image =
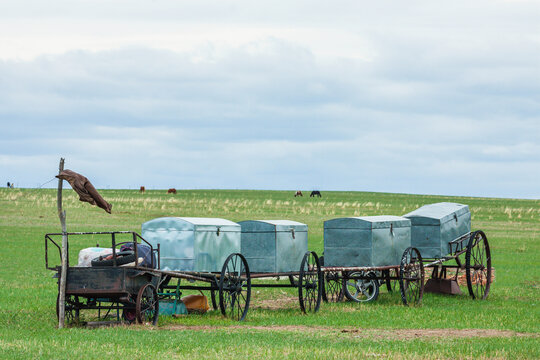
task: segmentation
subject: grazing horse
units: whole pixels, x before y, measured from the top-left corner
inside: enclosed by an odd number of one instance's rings
[[[175,188],[172,188],[168,189],[167,193],[170,194],[170,193],[175,194],[177,193],[175,192],[177,192]]]
[[[143,186],[141,186],[139,191],[141,192],[139,193],[145,193],[145,187]]]
[[[314,196],[322,197],[321,193],[319,192],[321,191],[315,190],[311,192],[310,197],[316,197]]]
[[[299,190],[300,191],[296,191],[294,197],[300,196],[303,197],[303,195],[301,191]]]

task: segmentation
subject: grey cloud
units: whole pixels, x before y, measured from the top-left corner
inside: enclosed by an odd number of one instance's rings
[[[32,186],[52,176],[59,156],[67,156],[72,168],[87,174],[95,174],[97,187],[136,187],[143,183],[150,187],[277,188],[317,187],[326,189],[539,197],[535,180],[540,174],[539,140],[540,134],[538,74],[531,60],[517,59],[514,63],[506,58],[515,48],[497,52],[493,46],[473,59],[467,53],[467,47],[452,43],[446,48],[433,39],[424,40],[417,34],[413,37],[390,37],[376,42],[377,55],[370,61],[354,59],[321,59],[306,48],[284,40],[269,38],[223,52],[208,47],[198,54],[142,48],[131,48],[99,52],[76,51],[57,56],[44,56],[29,62],[4,61],[0,63],[0,117],[7,125],[0,136],[0,164],[6,173],[17,175],[16,181]],[[538,50],[529,49],[518,54],[538,58]],[[490,182],[468,177],[477,173],[484,173]],[[20,164],[35,164],[31,170],[23,170]]]

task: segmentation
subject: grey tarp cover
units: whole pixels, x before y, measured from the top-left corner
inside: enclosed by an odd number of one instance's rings
[[[67,169],[60,172],[60,174],[56,176],[57,178],[68,181],[71,186],[79,195],[79,200],[95,205],[103,209],[110,214],[111,212],[112,205],[105,201],[88,179],[82,175],[68,169]]]

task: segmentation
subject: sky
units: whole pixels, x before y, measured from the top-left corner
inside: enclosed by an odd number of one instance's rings
[[[65,167],[87,176],[97,189],[168,189],[219,189],[340,190],[540,199],[540,1],[532,1],[336,1],[249,1],[87,0],[15,1],[0,0],[0,186],[12,181],[17,188],[54,187],[60,158],[65,158]]]

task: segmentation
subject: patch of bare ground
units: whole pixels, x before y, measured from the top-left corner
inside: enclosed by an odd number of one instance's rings
[[[540,334],[518,332],[506,330],[486,329],[362,329],[354,328],[338,329],[327,327],[308,326],[300,325],[270,326],[241,326],[237,325],[229,326],[199,326],[179,325],[166,325],[158,329],[162,330],[185,330],[196,331],[237,330],[241,331],[250,330],[276,332],[295,332],[322,335],[348,336],[356,338],[369,338],[393,340],[406,340],[428,338],[463,338],[478,337],[482,338],[491,337],[500,337],[504,338],[515,337],[530,337],[539,338]]]
[[[257,309],[257,308],[262,309],[275,310],[294,307],[299,307],[298,298],[292,297],[288,297],[284,298],[276,299],[258,300],[254,301],[250,304],[250,308]]]
[[[419,338],[462,338],[479,337],[483,338],[488,337],[501,337],[505,338],[517,336],[518,337],[539,337],[539,334],[529,333],[524,333],[505,330],[487,329],[344,329],[340,332],[356,337],[369,337],[394,340],[395,339],[409,340]]]

